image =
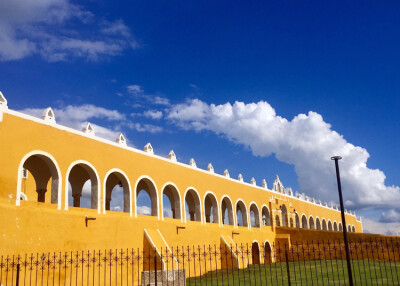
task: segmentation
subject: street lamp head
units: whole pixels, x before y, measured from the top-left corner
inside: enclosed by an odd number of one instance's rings
[[[340,156],[334,156],[330,158],[332,159],[330,160],[340,160],[343,158]]]

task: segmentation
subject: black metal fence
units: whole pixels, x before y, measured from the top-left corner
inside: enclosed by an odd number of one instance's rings
[[[0,285],[145,285],[342,285],[347,285],[348,281],[344,245],[342,241],[309,242],[287,244],[283,242],[258,244],[258,242],[228,246],[221,241],[221,245],[183,246],[165,249],[129,249],[48,253],[39,253],[20,256],[0,256]],[[396,238],[384,239],[350,241],[350,251],[354,285],[400,285],[400,240]]]

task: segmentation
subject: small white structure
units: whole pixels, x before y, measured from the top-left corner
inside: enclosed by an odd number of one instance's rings
[[[95,133],[93,128],[90,122],[87,122],[83,129],[81,130],[86,134],[91,136],[95,136]]]
[[[276,175],[276,177],[273,183],[273,189],[275,192],[282,193],[284,192],[284,187],[280,180],[278,175]]]
[[[144,150],[145,152],[153,155],[154,153],[153,147],[152,147],[151,143],[147,143],[144,147]]]
[[[243,182],[243,176],[244,175],[240,174],[238,176],[238,181]]]
[[[122,146],[127,146],[126,139],[122,133],[119,133],[119,134],[116,140],[116,143]]]
[[[3,115],[3,111],[7,109],[8,109],[7,101],[3,94],[0,91],[0,122],[2,122]]]
[[[296,198],[301,199],[301,194],[297,193],[296,196]]]
[[[228,170],[226,168],[223,173],[223,176],[227,178],[230,178],[230,175]]]
[[[214,173],[214,169],[211,163],[209,163],[207,167],[207,170],[212,173]]]
[[[293,196],[293,191],[291,187],[288,187],[287,190],[287,194],[291,196]]]
[[[250,182],[251,185],[256,185],[256,181],[254,177],[253,176]]]
[[[324,202],[323,206],[324,205],[326,208],[328,206],[327,202]]]
[[[314,196],[311,200],[312,203],[315,203],[315,199]]]
[[[196,162],[195,162],[194,158],[191,158],[189,162],[189,165],[194,168],[197,168]]]
[[[49,107],[45,109],[41,117],[41,119],[43,119],[45,121],[50,124],[55,124],[56,122],[54,113],[52,109],[50,108],[52,107]]]
[[[175,154],[173,150],[169,150],[171,151],[169,152],[168,157],[171,161],[176,162],[177,162],[177,159]]]
[[[262,182],[262,187],[266,189],[267,189],[267,183],[265,179],[263,179]]]

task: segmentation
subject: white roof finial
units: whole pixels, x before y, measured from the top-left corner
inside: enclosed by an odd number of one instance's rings
[[[7,109],[8,107],[6,98],[4,96],[0,90],[0,109]]]
[[[256,181],[254,177],[253,176],[250,182],[251,185],[256,185]]]
[[[262,187],[266,189],[267,189],[267,183],[265,179],[263,179],[262,182]]]
[[[196,162],[195,162],[194,158],[191,158],[189,164],[191,167],[196,168],[197,168]]]
[[[223,174],[225,177],[230,178],[230,175],[228,170],[226,168]]]
[[[238,176],[238,181],[243,182],[243,176],[244,175],[240,174]]]
[[[82,130],[85,134],[86,134],[94,136],[95,134],[94,130],[90,122],[87,122],[85,126]]]
[[[168,157],[171,161],[176,162],[177,160],[176,156],[173,150],[171,150],[168,155]]]
[[[211,163],[209,163],[207,167],[207,170],[212,173],[214,173],[214,169]]]
[[[127,146],[126,139],[122,133],[119,133],[119,134],[116,140],[117,143],[122,146],[126,146],[126,144]]]
[[[53,110],[52,111],[51,107],[49,107],[45,109],[41,117],[43,120],[49,123],[54,124],[56,123],[55,116]]]
[[[151,144],[152,143],[147,143],[144,147],[144,151],[147,153],[154,154],[153,148]]]

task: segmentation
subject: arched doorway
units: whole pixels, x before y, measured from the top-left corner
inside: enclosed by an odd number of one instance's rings
[[[188,189],[185,195],[185,221],[196,221],[200,222],[202,221],[201,216],[201,207],[200,198],[197,192],[193,189]]]
[[[307,229],[308,227],[308,222],[306,217],[303,213],[302,218],[302,228]]]
[[[352,232],[356,232],[355,226],[353,224],[352,228]]]
[[[17,203],[18,205],[20,200],[28,200],[46,203],[58,204],[61,191],[61,175],[57,164],[54,158],[49,154],[39,151],[32,152],[25,157],[21,163],[18,176],[18,186]]]
[[[333,224],[333,229],[334,231],[338,231],[338,228],[337,223],[335,220]]]
[[[233,209],[231,199],[225,196],[222,200],[221,205],[222,224],[234,225]]]
[[[268,241],[266,243],[265,241],[264,248],[264,263],[272,263],[272,250],[270,245]]]
[[[69,206],[87,208],[97,209],[98,207],[99,184],[99,180],[96,172],[93,166],[87,162],[81,161],[77,161],[72,167],[69,172],[68,177],[69,186],[68,191],[68,195],[67,199]]]
[[[205,198],[204,199],[205,222],[208,223],[219,223],[218,204],[217,200],[215,196],[215,195],[210,192],[211,193],[206,194]]]
[[[338,225],[339,231],[343,231],[342,223],[340,221]]]
[[[293,218],[290,218],[290,228],[293,228],[294,227]]]
[[[285,204],[282,204],[281,208],[282,220],[282,226],[284,227],[288,226],[288,212]]]
[[[158,195],[156,187],[152,179],[148,177],[141,177],[137,183],[136,190],[136,201],[135,212],[136,214],[154,216],[158,217]]]
[[[329,219],[328,224],[328,230],[331,231],[333,230],[332,223]]]
[[[316,221],[316,228],[317,230],[321,230],[321,223],[319,218],[317,216]]]
[[[322,230],[327,230],[327,226],[326,221],[323,217],[322,222]]]
[[[270,212],[267,206],[263,206],[262,209],[262,221],[264,226],[269,226],[271,225]]]
[[[260,255],[259,246],[258,242],[253,242],[252,245],[252,264],[260,264]]]
[[[257,205],[254,203],[253,202],[250,206],[250,217],[251,227],[260,227],[259,216],[259,211]]]
[[[300,228],[301,227],[300,222],[300,218],[297,212],[295,215],[296,224],[296,228]]]
[[[246,206],[245,205],[243,201],[239,200],[236,204],[236,216],[237,226],[241,226],[248,227],[248,223]]]
[[[349,223],[347,231],[350,232],[351,232],[351,225]]]
[[[106,175],[105,182],[105,210],[117,211],[131,213],[130,185],[128,181],[126,176],[121,171],[117,170],[112,170]]]
[[[315,227],[314,220],[312,216],[310,216],[309,219],[309,228],[311,229],[315,229]]]
[[[166,218],[181,219],[181,209],[180,205],[181,205],[180,197],[178,189],[174,185],[170,184],[168,184],[163,188],[162,195],[162,215]]]

